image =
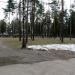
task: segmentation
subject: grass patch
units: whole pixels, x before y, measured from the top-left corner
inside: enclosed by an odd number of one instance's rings
[[[19,38],[0,38],[0,41],[2,41],[2,43],[12,48],[20,48],[21,46],[21,42],[17,39]]]
[[[29,37],[28,42],[27,46],[28,45],[38,45],[51,44],[62,44],[60,40],[59,38],[53,39],[55,38],[43,38],[45,39],[39,38],[35,38],[35,40],[33,42]],[[9,37],[11,38],[0,38],[0,42],[1,41],[6,45],[12,48],[21,48],[22,41],[21,43],[18,39],[19,38],[13,38]],[[71,40],[68,38],[64,38],[64,43],[63,44],[75,44],[75,38],[71,38],[73,39]]]

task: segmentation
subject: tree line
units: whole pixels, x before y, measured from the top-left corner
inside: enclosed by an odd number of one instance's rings
[[[65,37],[70,37],[71,40],[71,37],[75,37],[75,29],[74,31],[75,25],[75,15],[74,6],[72,5],[71,9],[69,11],[66,9],[64,9],[64,4],[63,0],[61,0],[61,6],[60,8],[58,1],[56,0],[52,0],[49,4],[48,2],[49,8],[46,12],[44,6],[43,7],[43,3],[42,3],[38,0],[20,0],[18,4],[17,3],[18,7],[18,10],[17,8],[18,13],[18,17],[11,21],[13,22],[9,23],[5,23],[5,22],[6,21],[2,20],[4,23],[2,23],[6,26],[2,27],[4,26],[1,27],[2,24],[0,20],[0,31],[3,35],[4,32],[7,32],[7,34],[14,37],[14,36],[17,37],[15,36],[19,37],[20,42],[21,40],[23,41],[22,46],[22,47],[26,47],[26,45],[28,41],[28,37],[32,37],[31,38],[34,42],[35,38],[36,37],[43,37],[41,38],[49,37],[47,38],[51,37],[55,37],[53,38],[59,37],[60,39],[60,40],[64,38]],[[4,10],[7,16],[8,13],[9,15],[10,17],[10,13],[13,13],[16,8],[15,9],[16,5],[13,0],[8,0],[8,4],[6,9],[4,9]],[[2,32],[1,29],[5,31]],[[61,8],[62,6],[62,10],[60,10]],[[4,29],[1,28],[3,27]],[[21,39],[22,38],[24,39]]]

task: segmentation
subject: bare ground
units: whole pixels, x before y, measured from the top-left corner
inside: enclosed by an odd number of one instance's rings
[[[47,51],[43,50],[39,50],[25,49],[13,49],[8,47],[2,43],[2,40],[0,43],[0,66],[8,65],[15,64],[32,64],[40,62],[49,61],[60,60],[58,59],[63,60],[68,60],[72,58],[75,58],[75,52],[63,50],[51,50]]]

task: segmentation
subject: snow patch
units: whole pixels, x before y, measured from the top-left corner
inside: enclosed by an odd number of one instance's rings
[[[44,50],[42,49],[47,50],[52,50],[50,49],[59,50],[66,50],[75,51],[75,44],[50,44],[46,45],[32,45],[27,47],[29,48],[36,49],[37,50],[39,49]]]

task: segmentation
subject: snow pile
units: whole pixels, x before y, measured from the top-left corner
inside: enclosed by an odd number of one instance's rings
[[[43,50],[41,49],[48,50],[52,50],[50,49],[59,50],[66,50],[75,51],[75,44],[54,44],[48,45],[50,44],[46,45],[32,45],[27,47],[30,48],[35,49],[39,49]]]

